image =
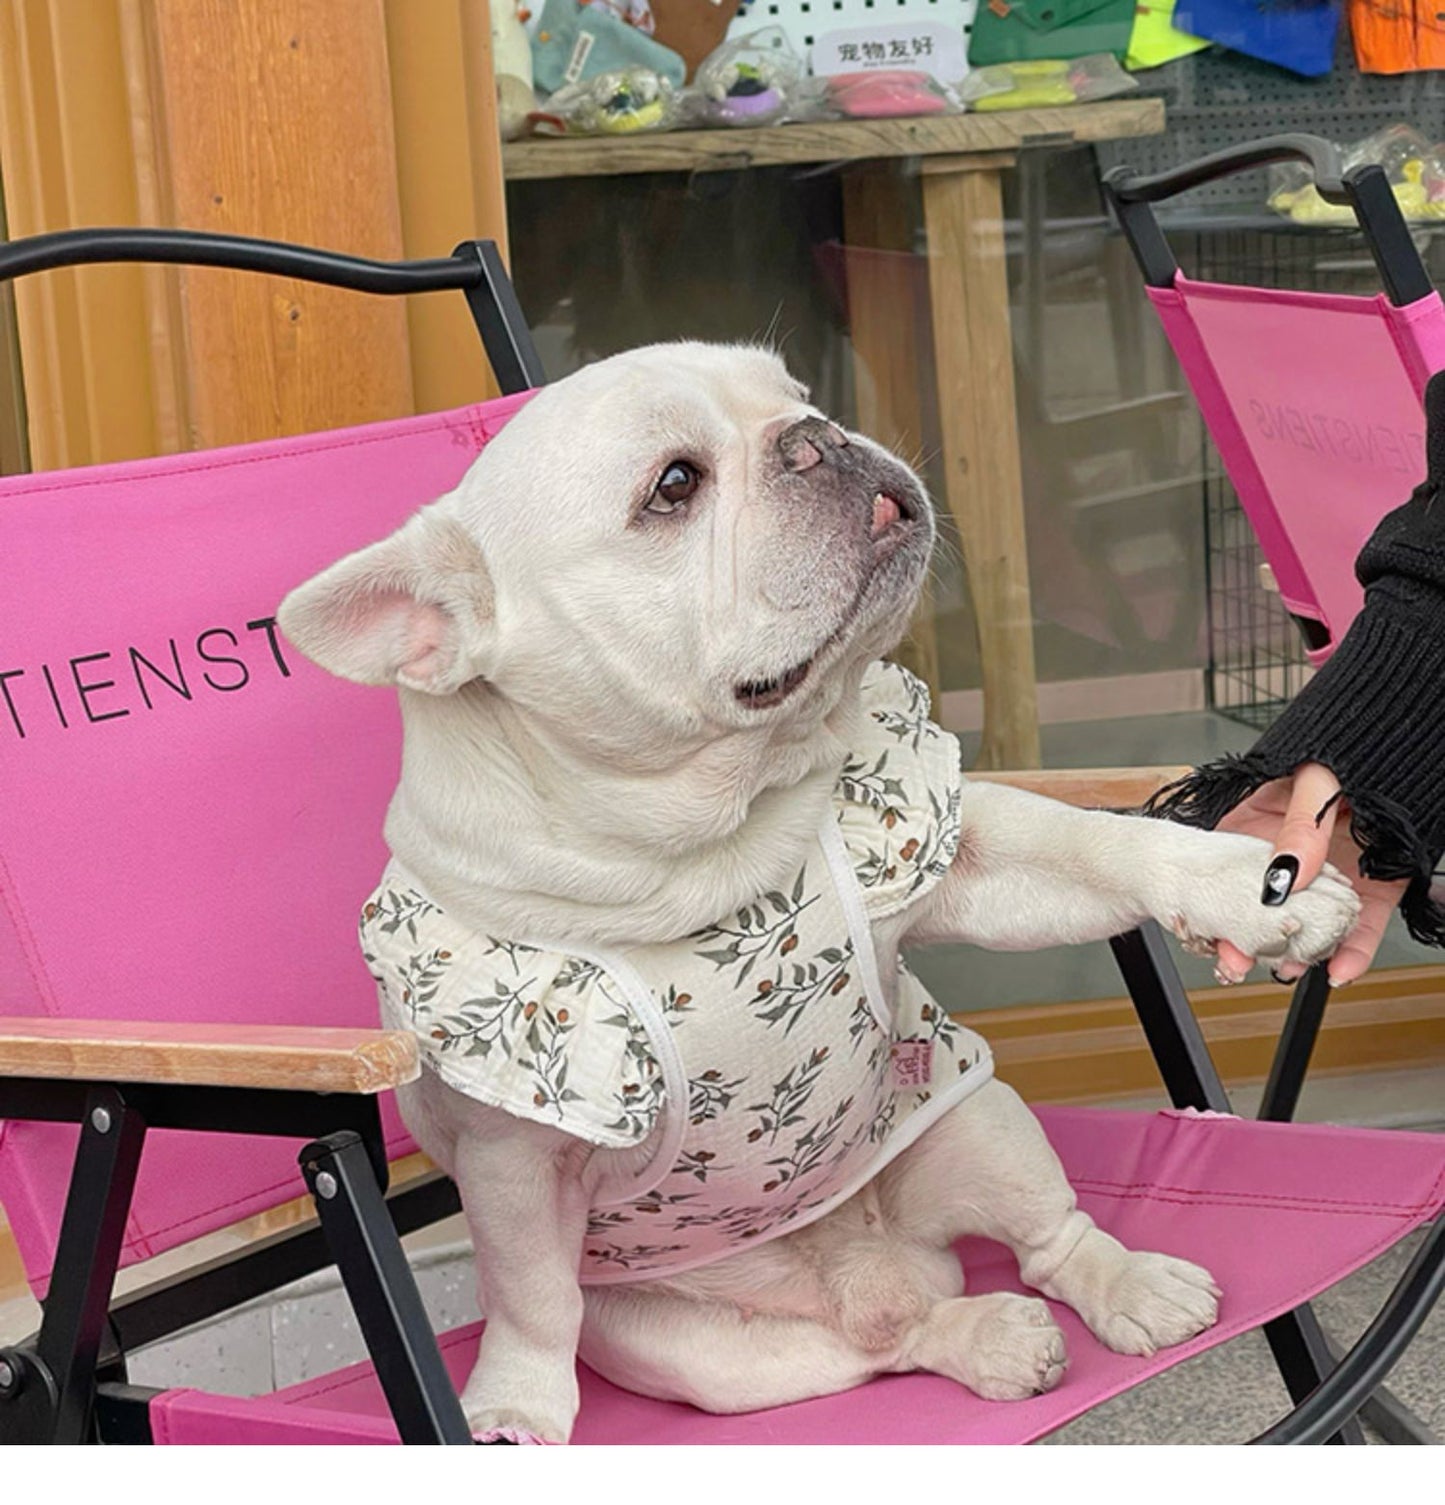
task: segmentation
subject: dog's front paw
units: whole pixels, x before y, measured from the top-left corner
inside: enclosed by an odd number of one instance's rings
[[[1357,894],[1343,874],[1328,864],[1308,887],[1297,890],[1282,905],[1272,906],[1262,903],[1263,876],[1271,853],[1267,844],[1253,837],[1210,833],[1207,846],[1196,848],[1190,872],[1184,875],[1182,891],[1165,919],[1187,949],[1202,955],[1213,951],[1219,940],[1227,940],[1246,955],[1276,966],[1282,963],[1310,964],[1331,954],[1358,919],[1360,907]]]
[[[1218,1318],[1218,1301],[1220,1293],[1208,1271],[1188,1261],[1158,1253],[1120,1250],[1117,1270],[1095,1292],[1075,1300],[1076,1308],[1095,1335],[1113,1351],[1148,1357],[1161,1348],[1181,1343],[1214,1325]]]

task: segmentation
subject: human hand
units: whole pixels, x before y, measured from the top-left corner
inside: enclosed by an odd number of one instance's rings
[[[1345,800],[1336,798],[1341,789],[1333,773],[1321,764],[1304,764],[1293,775],[1262,786],[1221,821],[1216,829],[1258,836],[1272,843],[1275,855],[1264,878],[1263,903],[1281,903],[1294,888],[1308,885],[1328,860],[1348,878],[1361,900],[1361,917],[1328,963],[1329,980],[1335,987],[1355,980],[1371,966],[1388,922],[1407,885],[1405,880],[1386,882],[1364,878],[1359,869],[1360,850],[1351,835]],[[1222,940],[1217,947],[1218,976],[1223,983],[1241,982],[1254,965],[1254,960]],[[1305,969],[1295,964],[1284,964],[1273,974],[1281,981],[1295,981]]]

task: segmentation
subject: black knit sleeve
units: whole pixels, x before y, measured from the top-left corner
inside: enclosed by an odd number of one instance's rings
[[[1356,573],[1366,589],[1365,605],[1332,657],[1249,752],[1210,763],[1157,795],[1148,812],[1210,829],[1257,788],[1309,761],[1328,765],[1339,781],[1352,811],[1352,833],[1362,852],[1361,870],[1368,878],[1409,880],[1401,908],[1411,934],[1426,944],[1445,945],[1445,908],[1430,899],[1431,877],[1445,850],[1445,373],[1432,378],[1427,394],[1429,476],[1407,503],[1383,519],[1357,560]]]

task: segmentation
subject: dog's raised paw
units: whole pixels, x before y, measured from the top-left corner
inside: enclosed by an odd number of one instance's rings
[[[1271,851],[1266,843],[1247,835],[1209,833],[1189,864],[1186,889],[1167,913],[1166,921],[1188,950],[1212,951],[1215,938],[1228,941],[1246,955],[1274,965],[1284,962],[1309,964],[1330,954],[1353,926],[1359,916],[1359,900],[1350,882],[1337,870],[1328,864],[1308,887],[1296,890],[1280,905],[1265,905],[1261,900],[1262,877]]]
[[[1181,1343],[1213,1326],[1218,1319],[1219,1289],[1207,1270],[1190,1262],[1159,1253],[1127,1251],[1119,1269],[1090,1310],[1080,1312],[1097,1337],[1115,1352],[1148,1357],[1159,1349]]]

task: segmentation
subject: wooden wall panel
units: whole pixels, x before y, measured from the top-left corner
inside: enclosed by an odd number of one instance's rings
[[[154,67],[155,153],[167,211],[174,223],[196,229],[287,239],[391,260],[402,254],[389,78],[381,0],[154,0],[145,8]],[[393,417],[413,410],[405,309],[398,303],[292,281],[212,270],[187,269],[180,274],[190,448]]]
[[[0,8],[0,175],[4,181],[10,234],[17,237],[61,228],[135,223],[135,188],[118,12],[108,0],[78,5],[62,0],[7,0]],[[149,364],[143,272],[123,266],[48,273],[26,279],[16,286],[17,319],[23,350],[32,462],[39,469],[152,454],[158,447]]]
[[[486,0],[386,0],[386,30],[396,128],[397,180],[405,255],[412,258],[446,255],[464,238],[494,238],[506,254],[505,201],[491,60],[491,37]],[[418,411],[436,411],[479,399],[496,391],[465,301],[449,294],[407,300],[413,392]]]
[[[85,225],[171,225],[267,236],[385,258],[444,254],[468,236],[506,237],[485,0],[5,0],[0,5],[0,164],[14,236]],[[51,468],[287,434],[450,406],[487,395],[489,378],[464,301],[456,294],[392,301],[266,278],[212,271],[122,267],[47,274],[21,283],[17,310],[34,466]]]

